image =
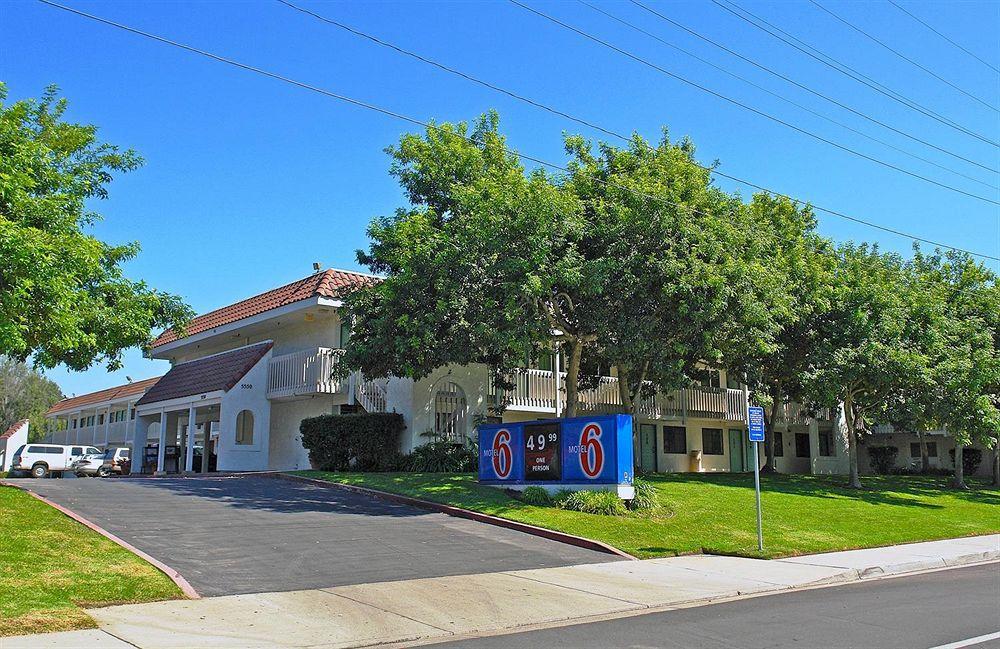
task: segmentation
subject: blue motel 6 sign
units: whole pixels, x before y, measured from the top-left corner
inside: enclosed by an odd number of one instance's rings
[[[479,479],[481,483],[498,486],[533,485],[567,488],[593,488],[599,485],[606,489],[631,494],[632,474],[632,417],[627,415],[596,415],[596,416],[484,425],[479,426]]]
[[[748,409],[748,429],[749,441],[754,442],[763,442],[765,438],[764,415],[764,411],[763,407],[757,406],[750,406]]]

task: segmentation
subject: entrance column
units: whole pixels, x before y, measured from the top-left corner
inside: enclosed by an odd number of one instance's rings
[[[167,414],[165,410],[161,410],[160,415],[159,440],[157,462],[156,475],[164,475],[165,473],[164,467],[165,463],[165,453],[167,429]]]
[[[185,472],[189,473],[193,471],[194,450],[197,422],[196,424],[197,410],[193,403],[189,408],[188,422],[186,439]]]

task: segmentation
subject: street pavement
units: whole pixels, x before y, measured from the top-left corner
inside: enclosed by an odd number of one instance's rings
[[[1000,564],[995,563],[821,589],[803,590],[783,594],[557,628],[434,644],[435,649],[562,649],[624,649],[654,647],[666,649],[714,649],[725,647],[752,649],[813,648],[926,649],[945,646],[1000,649]]]
[[[106,607],[88,610],[101,630],[4,639],[3,649],[42,649],[46,647],[104,647],[149,649],[287,647],[336,648],[391,643],[429,642],[509,632],[521,627],[579,624],[605,618],[649,614],[745,596],[769,594],[809,586],[852,583],[918,570],[1000,560],[1000,534],[767,561],[734,557],[699,555],[639,561],[624,561],[349,585],[301,591],[251,594]],[[965,616],[966,595],[932,600],[936,617]],[[774,618],[773,623],[795,626],[801,621],[794,616]],[[839,618],[845,628],[856,622],[846,613]],[[986,596],[987,606],[996,606],[996,591]],[[745,646],[742,642],[719,641],[715,646]],[[973,587],[968,597],[982,598],[983,593]],[[978,603],[967,612],[981,615],[982,607]],[[997,576],[997,563],[986,568]],[[525,646],[546,646],[529,640]],[[494,640],[504,647],[505,636]]]
[[[298,590],[354,584],[614,561],[615,557],[510,530],[340,490],[327,489],[304,483],[259,477],[244,476],[165,479],[20,479],[7,481],[31,490],[78,513],[178,571],[203,596]]]

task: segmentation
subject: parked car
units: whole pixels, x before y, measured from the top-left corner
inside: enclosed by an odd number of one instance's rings
[[[71,470],[74,463],[85,455],[92,454],[100,455],[101,451],[94,446],[41,444],[36,443],[23,445],[16,451],[12,459],[11,471],[28,471],[32,477],[43,478],[49,475],[61,476],[62,472]]]
[[[108,477],[113,474],[126,475],[130,472],[130,467],[131,463],[129,447],[111,447],[106,450],[102,458],[102,462],[98,472],[99,477]]]
[[[100,471],[104,463],[104,454],[99,452],[97,453],[89,453],[74,461],[71,467],[72,470],[77,477],[94,477],[100,475]]]

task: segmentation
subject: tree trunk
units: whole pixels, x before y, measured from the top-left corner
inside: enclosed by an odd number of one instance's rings
[[[1000,486],[1000,433],[994,439],[992,470],[992,486]]]
[[[775,427],[777,420],[777,416],[781,400],[781,385],[776,383],[772,386],[771,393],[772,402],[769,423],[769,433],[765,438],[765,448],[766,462],[761,472],[770,473],[777,473],[775,457],[776,452],[775,445]]]
[[[964,477],[963,447],[962,443],[956,440],[954,463],[954,472],[952,480],[952,486],[957,489],[966,489],[968,488],[965,482]]]
[[[848,429],[848,442],[849,468],[850,473],[849,482],[850,487],[859,489],[863,487],[860,480],[858,466],[858,443],[855,428],[855,414],[853,410],[853,400],[849,396],[844,403],[845,418]]]
[[[566,370],[567,374],[565,381],[566,397],[566,406],[564,412],[564,417],[569,418],[577,416],[579,396],[579,378],[583,344],[580,339],[576,338],[570,340],[566,343],[569,348],[569,354],[567,360],[567,366]]]
[[[929,458],[927,450],[927,446],[925,440],[925,434],[922,430],[917,433],[919,442],[921,459],[921,473],[925,474],[929,473],[930,467]]]

